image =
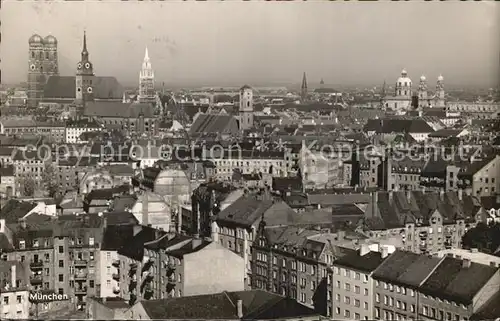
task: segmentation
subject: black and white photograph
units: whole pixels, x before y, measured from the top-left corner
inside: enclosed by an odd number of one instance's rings
[[[427,320],[450,321],[500,320],[500,2],[490,1],[176,1],[105,1],[3,1],[1,10],[0,91],[0,320],[77,320]]]

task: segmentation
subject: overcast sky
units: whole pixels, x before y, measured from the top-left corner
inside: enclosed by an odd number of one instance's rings
[[[240,85],[247,82],[252,85],[300,83],[304,70],[310,83],[318,83],[322,77],[327,84],[365,85],[381,85],[385,79],[390,85],[396,82],[402,68],[406,68],[414,83],[424,73],[433,85],[441,72],[446,84],[492,86],[498,83],[500,67],[500,4],[491,2],[373,2],[369,3],[343,2],[194,2],[100,2],[94,1],[66,2],[3,1],[0,13],[2,24],[1,68],[3,84],[25,81],[28,69],[28,39],[34,32],[44,36],[51,34],[59,39],[59,63],[61,75],[74,75],[80,56],[83,31],[87,31],[88,50],[97,76],[115,76],[125,85],[137,84],[145,47],[148,46],[157,84],[163,82],[167,85]]]

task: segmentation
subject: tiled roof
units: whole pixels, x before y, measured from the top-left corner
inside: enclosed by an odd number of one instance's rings
[[[0,210],[0,218],[6,220],[6,223],[16,223],[38,205],[34,203],[25,202],[21,202],[16,200],[9,200]]]
[[[285,202],[277,200],[259,200],[252,196],[242,196],[222,211],[217,216],[217,221],[233,223],[248,226],[255,224],[265,213],[265,220],[268,226],[272,226],[288,224],[292,224],[297,221],[301,221],[301,215],[292,210]]]
[[[162,237],[165,233],[148,226],[140,226],[141,230],[137,234],[130,238],[127,244],[123,247],[118,250],[118,253],[125,256],[133,259],[137,261],[142,261],[144,254],[144,244],[155,240],[159,238],[160,233]]]
[[[384,260],[382,257],[380,252],[371,251],[362,256],[360,254],[358,251],[353,251],[353,253],[346,255],[335,260],[334,264],[358,270],[365,272],[371,272],[375,270]]]
[[[426,294],[443,298],[459,303],[470,304],[475,296],[498,270],[498,268],[469,261],[470,267],[464,267],[462,260],[446,256],[443,260],[421,287],[420,291]]]
[[[385,119],[370,119],[364,128],[364,132],[370,131],[374,131],[378,133],[430,133],[435,131],[424,119],[398,119],[387,118]]]
[[[84,112],[84,116],[95,117],[105,117],[128,118],[138,118],[141,113],[146,118],[154,118],[154,109],[151,104],[139,103],[123,103],[120,101],[117,102],[113,101],[95,101],[86,103]]]
[[[74,99],[76,92],[75,76],[50,76],[44,88],[44,98],[51,99],[51,98]],[[123,88],[115,77],[94,77],[93,82],[93,93],[95,98],[100,99],[122,99],[123,95]]]
[[[199,244],[195,243],[197,241],[193,239],[188,243],[178,248],[172,250],[168,250],[167,249],[166,254],[179,258],[181,258],[185,255],[199,251],[211,244],[211,242],[209,241],[204,240],[200,240],[201,242]]]
[[[371,199],[370,193],[354,193],[346,194],[342,193],[336,194],[322,194],[308,193],[309,204],[315,205],[320,204],[323,206],[328,206],[346,204],[369,203]]]
[[[379,280],[411,287],[415,288],[419,286],[439,263],[441,259],[404,251],[396,250],[374,271],[372,275],[375,280]]]
[[[230,127],[231,123],[236,125],[236,120],[233,116],[229,115],[217,114],[199,114],[195,121],[190,128],[190,134],[213,133],[227,133],[228,129],[230,131],[233,129]]]
[[[238,300],[242,300],[243,310],[243,315],[242,319],[267,320],[300,317],[316,315],[317,313],[312,309],[300,304],[295,300],[267,292],[258,290],[250,290],[252,291],[230,292],[225,292],[213,294],[145,301],[140,302],[148,315],[152,319],[229,319],[236,320],[240,319],[237,314],[237,304]]]
[[[498,292],[492,296],[484,305],[480,307],[478,311],[471,316],[471,320],[494,320],[498,318],[500,318],[500,291],[496,291]]]

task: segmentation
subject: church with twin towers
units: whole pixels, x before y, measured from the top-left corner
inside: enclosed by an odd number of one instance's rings
[[[94,66],[91,61],[90,52],[87,42],[87,34],[83,32],[81,56],[75,67],[75,74],[64,76],[59,74],[58,40],[52,34],[45,37],[35,34],[29,38],[28,69],[27,81],[28,85],[27,96],[27,107],[36,108],[42,103],[54,103],[83,105],[87,102],[94,101],[113,101],[117,102],[125,100],[126,93],[123,87],[114,76],[97,76],[94,72]],[[154,84],[154,73],[148,51],[146,47],[141,69],[139,73],[139,89],[135,101],[142,103],[155,103],[157,99]]]

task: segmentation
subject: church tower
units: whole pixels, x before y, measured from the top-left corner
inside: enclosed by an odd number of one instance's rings
[[[142,68],[139,75],[139,102],[155,102],[154,77],[154,72],[153,72],[147,48],[146,47],[144,59],[142,64]]]
[[[46,79],[44,73],[44,43],[42,37],[36,34],[35,34],[29,38],[29,48],[28,71],[28,89],[27,94],[28,98],[27,101],[28,107],[36,108],[43,95],[43,90],[45,83]]]
[[[93,66],[89,59],[89,54],[87,49],[86,34],[84,31],[83,44],[83,48],[81,54],[81,59],[77,66],[77,70],[75,79],[76,83],[76,92],[75,96],[77,101],[83,103],[94,100],[93,87],[94,74],[93,71]]]
[[[306,76],[306,74],[304,71],[303,76],[301,88],[301,99],[303,103],[307,98],[308,92]]]
[[[435,107],[441,107],[441,108],[445,107],[445,100],[444,81],[444,77],[441,75],[440,75],[437,80],[436,90],[435,99]]]
[[[54,75],[59,75],[58,66],[58,60],[57,51],[58,41],[54,36],[50,35],[45,37],[43,41],[44,45],[44,72],[47,78]]]
[[[253,114],[254,110],[253,105],[253,91],[251,87],[246,85],[240,89],[239,98],[239,110],[240,130],[244,130],[252,128],[254,125],[254,119]]]
[[[420,78],[420,81],[418,89],[418,106],[419,108],[428,107],[428,102],[427,83],[426,78],[423,74]]]
[[[412,82],[408,75],[407,71],[404,68],[401,73],[401,75],[398,79],[395,86],[395,96],[400,97],[404,99],[411,99],[412,95]]]

